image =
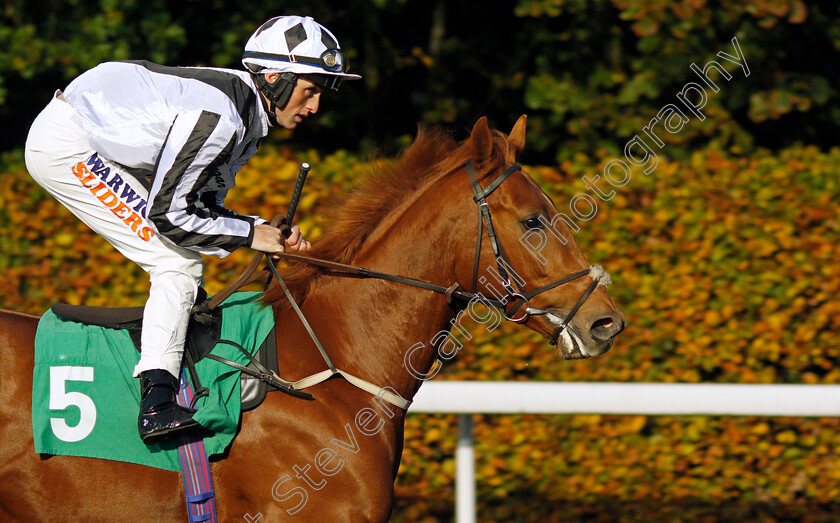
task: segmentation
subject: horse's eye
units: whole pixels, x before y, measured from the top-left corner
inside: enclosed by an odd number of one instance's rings
[[[527,229],[543,229],[544,227],[543,223],[536,217],[532,217],[526,219],[521,222],[525,227]]]

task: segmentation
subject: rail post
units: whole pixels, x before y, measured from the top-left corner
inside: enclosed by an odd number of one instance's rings
[[[472,414],[459,414],[459,435],[456,453],[456,523],[475,523],[476,517],[475,457],[474,450]]]

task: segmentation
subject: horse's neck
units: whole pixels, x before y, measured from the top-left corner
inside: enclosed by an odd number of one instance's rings
[[[381,387],[390,386],[405,398],[410,400],[421,384],[408,370],[404,362],[406,352],[419,343],[424,346],[412,352],[411,362],[416,374],[427,372],[437,356],[429,341],[436,333],[450,326],[449,321],[455,313],[440,294],[388,281],[330,276],[322,276],[313,283],[302,309],[336,367]],[[452,245],[452,236],[463,233],[453,229],[447,213],[463,212],[463,209],[445,209],[430,218],[428,213],[414,211],[422,205],[416,205],[384,225],[385,233],[370,238],[353,263],[377,271],[420,279],[444,286],[453,283],[452,262],[448,252]],[[305,373],[314,373],[327,367],[292,311],[286,311],[277,318],[285,331],[293,324],[287,343],[281,341],[280,359],[299,358],[304,350],[307,355],[304,361],[289,361]],[[284,343],[295,347],[283,349]],[[296,357],[287,355],[291,349]]]

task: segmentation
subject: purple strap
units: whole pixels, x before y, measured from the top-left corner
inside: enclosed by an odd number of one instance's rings
[[[206,522],[217,523],[217,519],[213,486],[208,459],[202,439],[193,434],[180,436],[178,450],[188,512],[189,523]],[[178,396],[178,403],[183,406],[189,406],[193,397],[193,391],[184,369],[181,373],[181,385]]]

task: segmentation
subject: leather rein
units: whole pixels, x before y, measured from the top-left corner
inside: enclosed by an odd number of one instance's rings
[[[544,315],[552,311],[530,307],[530,299],[557,287],[588,275],[592,277],[592,282],[560,324],[555,329],[548,343],[555,346],[560,335],[566,329],[577,312],[602,280],[604,272],[591,269],[579,271],[531,291],[526,291],[523,284],[516,278],[511,278],[506,267],[512,267],[497,235],[486,199],[511,175],[522,169],[518,164],[511,165],[491,182],[486,188],[482,188],[476,174],[474,163],[470,158],[465,165],[478,211],[478,232],[471,291],[460,290],[460,285],[456,282],[447,287],[416,279],[385,273],[351,265],[290,253],[258,253],[234,283],[195,308],[196,314],[209,313],[238,289],[250,283],[265,278],[265,273],[254,274],[261,258],[265,256],[270,278],[274,277],[327,365],[327,370],[294,382],[284,380],[271,371],[258,364],[244,349],[239,349],[258,367],[259,372],[212,355],[207,356],[233,366],[286,392],[299,397],[312,397],[299,391],[339,374],[354,385],[403,409],[407,409],[411,402],[387,390],[390,387],[379,387],[336,368],[278,272],[272,256],[321,267],[336,275],[345,275],[350,277],[380,279],[427,290],[444,295],[449,305],[455,300],[466,302],[479,298],[499,308],[506,320],[523,324],[532,315]],[[476,290],[485,227],[506,295],[500,299],[487,297]],[[270,224],[283,230],[289,228],[286,218],[278,215]],[[509,313],[505,310],[509,300],[514,304]],[[515,317],[520,308],[523,312],[520,317]]]

